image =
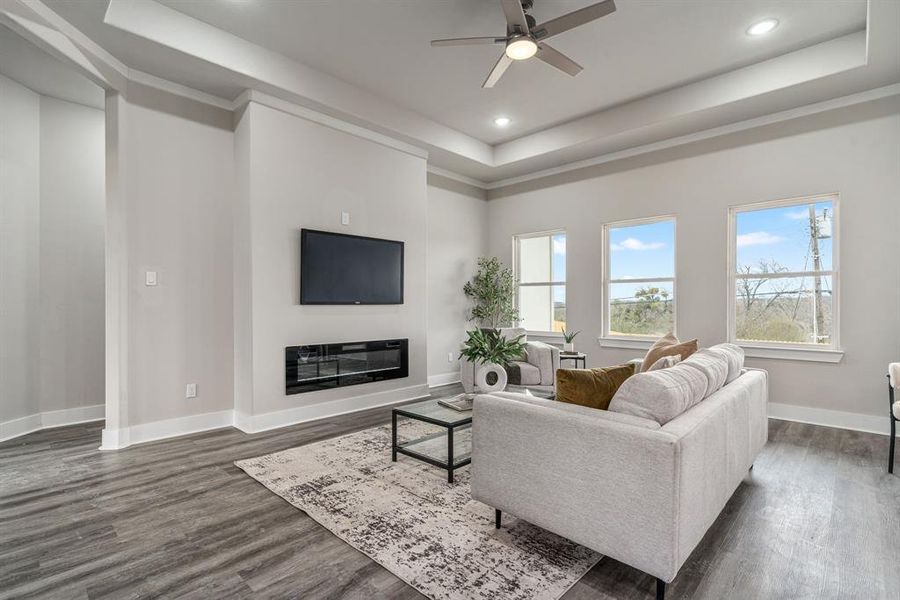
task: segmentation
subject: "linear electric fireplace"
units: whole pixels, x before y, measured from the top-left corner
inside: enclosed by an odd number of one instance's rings
[[[408,339],[385,340],[286,347],[286,394],[292,394],[342,387],[408,376]]]

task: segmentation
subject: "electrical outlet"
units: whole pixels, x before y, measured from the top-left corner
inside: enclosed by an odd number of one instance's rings
[[[157,271],[145,271],[145,286],[156,286],[158,283]]]
[[[449,352],[448,355],[448,362],[452,363],[453,361],[454,363],[454,354],[453,352]]]
[[[346,211],[342,211],[341,214],[341,224],[344,225],[349,225],[351,217],[350,218],[350,213]]]
[[[190,383],[186,385],[186,398],[195,398],[197,395],[197,383]]]

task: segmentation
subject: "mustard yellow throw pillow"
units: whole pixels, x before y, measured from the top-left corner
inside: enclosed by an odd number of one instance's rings
[[[610,403],[617,390],[627,378],[634,374],[634,364],[593,369],[558,369],[556,376],[556,400],[602,410],[607,410]]]
[[[682,361],[698,350],[698,340],[695,339],[684,342],[680,342],[672,333],[668,333],[654,343],[648,351],[642,364],[641,372],[646,372],[656,361],[665,356],[670,356],[679,355]]]

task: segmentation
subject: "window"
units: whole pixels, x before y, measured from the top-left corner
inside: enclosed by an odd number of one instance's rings
[[[660,217],[605,225],[603,231],[606,261],[604,275],[604,286],[607,302],[605,314],[604,337],[623,337],[627,338],[658,337],[675,330],[675,217]]]
[[[730,339],[749,346],[787,346],[837,350],[837,256],[835,251],[837,240],[837,196],[830,195],[752,205],[730,209],[730,248],[732,255],[730,273]]]
[[[566,325],[566,234],[562,231],[515,236],[514,241],[514,264],[517,287],[517,307],[519,311],[519,325],[533,332],[560,332]]]

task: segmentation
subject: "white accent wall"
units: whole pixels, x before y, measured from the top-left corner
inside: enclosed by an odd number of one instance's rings
[[[512,235],[556,228],[567,230],[567,326],[581,331],[577,348],[589,354],[589,367],[616,364],[640,355],[643,351],[600,347],[596,339],[601,335],[601,226],[607,222],[669,214],[677,216],[677,314],[680,338],[698,337],[704,347],[726,340],[728,206],[830,192],[840,192],[841,343],[845,354],[839,365],[776,359],[748,359],[748,365],[769,370],[771,412],[803,420],[818,420],[849,427],[867,423],[880,430],[887,428],[886,369],[888,362],[900,360],[900,114],[900,102],[891,98],[572,172],[491,192],[489,204],[489,251],[510,262]]]
[[[426,160],[417,155],[252,101],[239,112],[235,140],[238,197],[235,212],[235,389],[236,425],[250,432],[426,394],[426,248],[428,203],[426,192]],[[405,241],[405,297],[402,305],[368,306],[304,306],[299,303],[299,255],[301,227]],[[284,355],[286,346],[363,340],[409,338],[409,378],[293,395],[285,394]],[[341,225],[342,211],[350,212],[350,225]]]
[[[467,315],[470,305],[461,288],[475,274],[477,258],[486,254],[488,229],[486,193],[482,190],[435,174],[428,174],[428,201],[428,272],[427,285],[428,307],[428,341],[427,364],[429,385],[437,385],[459,381],[458,355],[468,326]]]

